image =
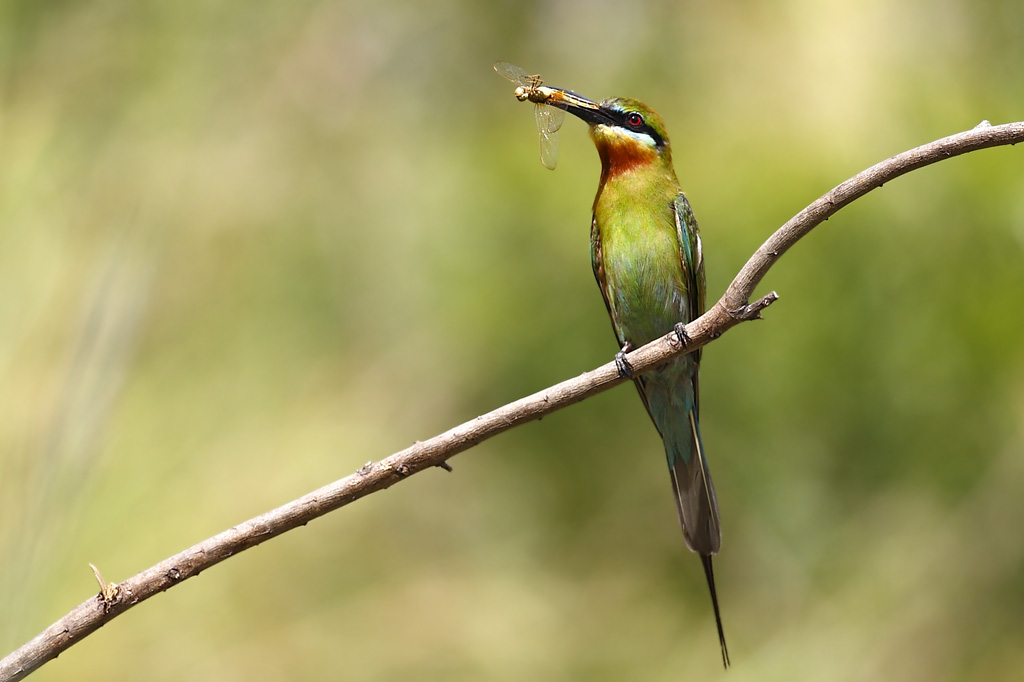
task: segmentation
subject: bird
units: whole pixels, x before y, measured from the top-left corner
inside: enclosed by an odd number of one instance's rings
[[[700,433],[698,377],[701,349],[675,358],[659,368],[634,376],[625,354],[674,330],[683,346],[688,341],[683,327],[705,312],[706,285],[702,246],[695,215],[678,181],[664,121],[652,108],[632,98],[612,98],[597,103],[570,91],[553,88],[548,101],[587,123],[601,161],[601,176],[593,207],[590,238],[592,266],[620,349],[616,354],[616,364],[622,376],[632,379],[648,413],[663,440],[678,518],[687,547],[701,558],[715,616],[723,663],[727,669],[730,664],[715,584],[712,558],[721,548],[721,530],[717,501]]]

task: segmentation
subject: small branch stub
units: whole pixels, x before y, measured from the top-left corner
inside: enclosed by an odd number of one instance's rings
[[[730,316],[740,321],[747,321],[755,319],[762,319],[761,311],[773,303],[778,300],[779,296],[774,290],[753,303],[742,306],[728,311]]]

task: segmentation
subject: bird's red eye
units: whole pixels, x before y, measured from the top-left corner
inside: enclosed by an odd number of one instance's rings
[[[634,112],[628,113],[627,120],[631,126],[638,127],[642,125],[644,121],[642,116],[638,113]]]

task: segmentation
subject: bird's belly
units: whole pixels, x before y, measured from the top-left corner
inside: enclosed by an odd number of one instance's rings
[[[687,296],[681,284],[681,274],[678,270],[678,250],[674,249],[675,253],[661,255],[656,252],[646,252],[611,254],[604,261],[610,288],[613,318],[621,336],[635,347],[649,342],[671,331],[676,322],[689,322]]]

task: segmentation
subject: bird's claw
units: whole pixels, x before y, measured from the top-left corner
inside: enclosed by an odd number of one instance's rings
[[[625,379],[633,379],[633,369],[626,356],[627,351],[625,348],[616,353],[614,359],[619,376]]]
[[[685,324],[681,322],[674,324],[674,331],[678,340],[682,348],[686,348],[691,340],[691,339],[685,330]]]

